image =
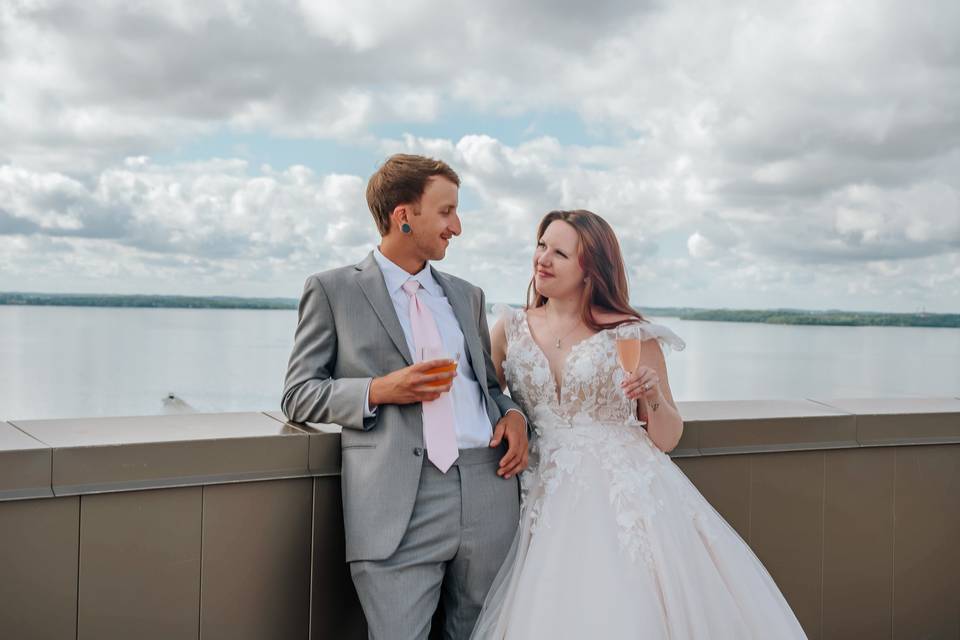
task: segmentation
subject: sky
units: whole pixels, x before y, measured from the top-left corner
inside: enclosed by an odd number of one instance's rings
[[[379,240],[364,198],[365,182],[390,153],[411,151],[447,160],[460,175],[462,232],[438,267],[476,283],[492,301],[522,302],[530,276],[537,221],[551,209],[588,208],[607,219],[618,234],[626,261],[633,305],[654,306],[960,312],[960,4],[954,0],[755,1],[533,0],[523,2],[331,1],[145,1],[0,0],[0,291],[127,293],[298,297],[308,274],[360,261]]]

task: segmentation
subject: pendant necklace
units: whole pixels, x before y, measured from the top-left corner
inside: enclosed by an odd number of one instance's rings
[[[562,348],[561,343],[562,340],[565,339],[575,330],[582,324],[582,319],[578,319],[575,325],[565,334],[561,337],[557,337],[555,343],[555,348],[560,349]]]

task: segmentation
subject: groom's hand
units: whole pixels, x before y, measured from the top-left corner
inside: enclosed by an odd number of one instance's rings
[[[428,373],[429,370],[451,364],[450,359],[440,359],[420,362],[372,380],[369,393],[369,401],[372,407],[384,404],[410,404],[435,400],[443,393],[448,392],[452,386],[456,370],[437,373]]]
[[[529,455],[526,423],[521,415],[514,411],[509,411],[499,420],[494,429],[493,437],[490,442],[490,447],[498,447],[505,437],[508,444],[508,449],[499,464],[497,475],[506,478],[513,477],[527,468]]]

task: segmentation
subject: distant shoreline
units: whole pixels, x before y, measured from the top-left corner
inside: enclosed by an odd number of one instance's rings
[[[0,293],[0,305],[59,306],[130,308],[168,308],[280,310],[297,309],[298,300],[290,298],[257,298],[222,296],[137,295],[115,294],[60,294],[18,293]]]
[[[883,326],[960,328],[960,314],[861,312],[836,310],[814,311],[790,309],[752,310],[690,308],[684,307],[645,307],[638,309],[645,315],[703,321],[749,322],[775,324],[838,326]],[[119,294],[54,294],[13,292],[0,294],[0,305],[105,307],[112,308],[151,308],[293,310],[297,309],[299,300],[292,298],[258,298],[223,296],[127,295]],[[489,314],[493,303],[486,305]]]

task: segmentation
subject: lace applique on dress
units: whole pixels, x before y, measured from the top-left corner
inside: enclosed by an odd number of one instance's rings
[[[524,410],[534,429],[529,469],[521,475],[522,502],[531,519],[531,532],[542,526],[550,526],[549,498],[562,483],[580,484],[577,468],[588,458],[599,463],[607,476],[610,502],[616,515],[620,545],[633,561],[639,558],[651,561],[651,551],[646,545],[645,524],[665,505],[649,490],[660,465],[670,464],[669,457],[655,446],[635,416],[635,402],[628,400],[619,386],[622,376],[616,357],[615,340],[611,331],[601,331],[575,344],[570,351],[563,366],[559,394],[546,356],[532,337],[525,311],[499,306],[493,310],[504,318],[507,347],[503,368],[511,396]],[[644,338],[655,337],[666,347],[682,350],[684,342],[664,326],[641,323]]]

